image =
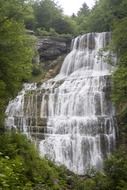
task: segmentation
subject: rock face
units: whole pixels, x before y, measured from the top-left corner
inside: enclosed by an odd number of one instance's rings
[[[71,39],[59,38],[55,38],[52,37],[48,38],[40,38],[38,41],[38,50],[40,58],[40,62],[46,61],[49,60],[54,60],[58,58],[60,56],[66,54],[70,51]]]
[[[103,161],[108,154],[115,148],[116,136],[116,125],[114,108],[110,99],[111,79],[111,75],[114,69],[113,65],[108,65],[106,57],[112,52],[106,51],[100,56],[99,51],[105,48],[108,43],[108,41],[111,37],[111,33],[103,33],[93,33],[77,37],[73,42],[73,47],[71,52],[67,56],[64,61],[60,72],[56,77],[46,81],[42,84],[26,84],[15,100],[11,101],[7,108],[6,113],[7,117],[6,126],[10,127],[12,126],[17,128],[25,133],[39,142],[39,148],[41,153],[57,163],[66,165],[65,166],[70,170],[80,175],[86,174],[89,169],[94,168],[101,170],[103,165]],[[45,47],[51,49],[51,58],[53,53],[52,44],[44,45],[42,49]],[[64,52],[63,43],[59,46],[62,47]],[[49,74],[53,73],[50,69]]]
[[[34,57],[33,62],[34,63],[40,65],[42,69],[42,72],[46,73],[43,78],[41,82],[45,81],[56,76],[59,73],[60,69],[65,57],[70,50],[71,48],[71,40],[70,38],[52,37],[46,37],[42,38],[38,38],[37,45],[37,50],[38,54]]]

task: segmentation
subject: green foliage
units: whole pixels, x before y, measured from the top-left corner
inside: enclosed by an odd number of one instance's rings
[[[45,189],[46,190],[67,190],[65,189],[84,190],[126,190],[127,184],[127,154],[125,150],[121,150],[110,156],[108,160],[106,160],[104,170],[103,172],[96,172],[91,176],[85,176],[80,178],[68,171],[67,171],[65,167],[60,167],[56,166],[50,161],[41,158],[36,150],[35,146],[31,144],[31,142],[23,135],[14,132],[12,133],[6,133],[0,136],[0,186],[5,190],[13,189],[17,190],[19,189],[30,190],[34,189],[39,190]]]
[[[77,16],[73,14],[71,18],[72,21],[75,22],[77,33],[78,34],[82,34],[83,32],[83,34],[88,31],[88,24],[87,20],[88,22],[88,16],[89,18],[90,11],[86,3],[83,3],[82,7],[80,9],[77,14]]]
[[[51,0],[41,0],[40,2],[36,1],[33,5],[33,6],[35,17],[37,24],[37,28],[42,28],[42,27],[46,29],[47,31],[52,27],[53,23],[57,18],[61,18],[61,9],[57,6],[55,2]]]
[[[56,22],[53,22],[53,26],[55,29],[57,33],[62,34],[75,34],[73,35],[77,34],[77,27],[76,22],[69,17],[68,16],[64,16],[64,17],[59,18],[54,21]]]
[[[50,30],[48,31],[47,32],[45,28],[37,28],[36,33],[37,35],[42,37],[47,36],[54,36],[52,37],[58,36],[58,33],[52,28],[48,29]]]
[[[119,189],[120,190],[125,189],[125,188],[127,185],[127,152],[123,149],[118,151],[107,160],[105,164],[105,171],[107,176],[111,179],[112,183],[112,189],[115,190]]]
[[[22,82],[26,80],[30,77],[32,66],[32,60],[34,43],[35,39],[26,34],[26,31],[24,25],[24,18],[26,14],[27,8],[25,1],[21,0],[19,1],[15,0],[11,0],[3,1],[4,0],[0,1],[0,90],[1,88],[0,97],[0,107],[1,115],[0,122],[2,122],[3,115],[5,108],[6,102],[7,104],[8,99],[15,95],[18,91]]]
[[[19,134],[13,133],[7,133],[0,136],[0,180],[0,187],[1,187],[6,190],[11,189],[28,189],[27,187],[29,186],[29,190],[33,183],[29,180],[29,176],[27,176],[28,168],[27,163],[29,159],[30,163],[34,158],[35,157],[35,153],[33,148],[24,136],[20,136]]]
[[[84,3],[78,12],[77,16],[73,17],[74,20],[76,20],[79,30],[79,33],[88,32],[99,32],[112,31],[113,29],[114,22],[119,21],[121,22],[122,21],[118,19],[124,19],[127,15],[127,4],[126,0],[98,0],[97,2],[96,0],[95,6],[90,10],[89,10],[87,5]],[[116,24],[116,28],[118,28]]]
[[[65,167],[61,167],[55,166],[52,162],[40,157],[38,152],[37,151],[35,146],[28,140],[26,136],[13,132],[10,133],[6,133],[0,136],[0,187],[5,190],[23,190],[21,189],[28,190],[34,190],[32,189],[41,190],[43,189],[48,190],[64,190],[69,189],[67,190],[74,188],[77,178],[72,173],[68,173],[68,172]]]
[[[40,1],[35,1],[32,6],[34,12],[33,12],[35,20],[34,23],[35,21],[34,29],[38,32],[36,33],[40,34],[44,36],[45,35],[54,35],[56,36],[58,34],[73,34],[73,35],[77,34],[77,26],[76,22],[72,19],[70,18],[72,17],[64,16],[61,8],[52,0],[42,0]],[[32,23],[31,24],[32,26]]]
[[[119,67],[115,73],[114,72],[113,79],[113,84],[114,82],[112,93],[112,98],[113,100],[117,105],[121,105],[126,103],[126,99],[127,85],[127,67],[121,66],[119,66]]]
[[[33,65],[32,70],[32,74],[33,76],[37,76],[41,74],[41,70],[40,66],[36,64],[37,65]]]
[[[89,10],[89,9],[86,3],[83,4],[78,13],[76,18],[74,18],[77,22],[77,23],[79,30],[80,33],[93,32],[98,32],[109,31],[111,30],[113,18],[111,6],[110,8],[108,1],[104,0],[99,0],[92,9],[93,10]]]
[[[90,11],[89,8],[86,3],[83,3],[82,7],[80,9],[77,14],[79,16],[83,15],[84,16],[88,16]]]
[[[89,24],[89,30],[91,31],[100,32],[111,31],[112,29],[112,24],[114,20],[114,16],[112,10],[113,12],[113,5],[115,4],[111,4],[111,1],[107,0],[100,0],[95,6],[92,10],[90,16],[88,20]]]
[[[127,24],[127,17],[123,18],[120,20],[115,21],[114,25],[113,36],[113,44],[115,48],[115,49],[120,57],[120,58],[124,56],[122,55],[125,53],[124,57],[125,55],[126,57],[127,49],[127,44],[126,40],[127,30],[126,26]]]
[[[113,76],[113,82],[112,97],[117,107],[117,112],[119,115],[119,120],[121,120],[125,122],[125,126],[126,125],[127,107],[127,102],[126,98],[127,90],[127,67],[127,29],[126,24],[127,26],[127,10],[126,12],[127,6],[127,2],[124,0],[120,0],[121,4],[119,4],[119,8],[116,4],[117,8],[117,11],[115,12],[114,10],[114,13],[117,17],[113,24],[113,47],[115,52],[116,50],[118,56],[117,69]],[[119,128],[122,129],[122,128],[123,127]]]
[[[95,190],[96,184],[94,180],[92,179],[84,179],[86,180],[82,180],[79,184],[78,182],[76,189],[75,187],[75,190],[80,190],[78,189],[83,190]]]
[[[103,172],[96,172],[93,177],[88,176],[81,179],[78,179],[77,184],[75,188],[75,190],[113,190],[126,190],[127,184],[127,153],[124,148],[120,149],[112,155],[106,160],[104,164],[104,168]]]

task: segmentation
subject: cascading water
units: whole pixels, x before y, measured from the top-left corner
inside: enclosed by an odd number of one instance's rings
[[[48,80],[39,87],[32,86],[31,89],[23,90],[22,96],[16,103],[16,100],[11,101],[6,111],[7,117],[6,122],[6,126],[15,125],[20,129],[24,130],[31,135],[33,128],[35,132],[43,130],[43,134],[39,142],[39,147],[41,154],[45,156],[59,164],[63,164],[70,170],[78,174],[85,174],[87,170],[93,167],[97,169],[101,169],[103,164],[103,159],[114,149],[115,145],[116,132],[115,128],[114,109],[110,100],[110,93],[111,83],[110,76],[114,67],[107,63],[110,57],[115,63],[115,57],[108,51],[103,51],[108,44],[111,38],[111,33],[104,33],[91,33],[80,36],[73,40],[72,45],[72,51],[66,57],[61,69],[60,74],[53,79]],[[44,119],[46,119],[46,127],[42,130],[41,126]],[[27,97],[23,98],[25,93]]]

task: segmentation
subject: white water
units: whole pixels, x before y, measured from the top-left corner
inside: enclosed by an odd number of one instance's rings
[[[18,102],[14,101],[11,102],[8,107],[6,113],[8,117],[6,121],[6,126],[15,126],[14,119],[15,116],[20,118],[24,121],[18,124],[18,128],[21,128],[26,131],[31,126],[27,126],[26,118],[31,116],[34,111],[29,108],[36,109],[36,118],[39,111],[40,118],[47,118],[47,128],[44,136],[46,137],[40,141],[39,145],[40,153],[59,164],[63,164],[72,171],[78,174],[85,174],[87,170],[93,167],[101,170],[103,163],[103,159],[115,148],[115,132],[114,109],[109,98],[111,82],[110,80],[110,76],[113,71],[113,67],[107,63],[108,57],[112,54],[108,51],[102,51],[110,41],[111,35],[110,33],[93,33],[84,35],[73,40],[72,51],[66,57],[61,69],[60,74],[44,83],[38,88],[34,88],[36,95],[37,96],[41,97],[41,102],[40,109],[35,99],[35,97],[27,107],[29,113],[24,112],[24,94],[30,90],[23,90]],[[111,60],[115,62],[115,58],[113,56]],[[34,103],[36,108],[33,107]],[[12,121],[9,121],[10,117]],[[28,116],[24,115],[27,113]],[[36,126],[38,125],[36,121]]]
[[[21,92],[19,92],[18,96],[13,100],[10,101],[8,105],[5,114],[6,112],[5,126],[11,128],[15,128],[16,130],[16,128],[20,129],[20,131],[24,132],[28,135],[27,131],[28,131],[27,129],[26,120],[25,120],[26,118],[24,114],[24,97],[26,93],[32,90],[36,90],[36,84],[32,83],[34,84],[24,84],[23,88]],[[15,120],[17,117],[17,119],[18,124],[17,122],[15,125]]]

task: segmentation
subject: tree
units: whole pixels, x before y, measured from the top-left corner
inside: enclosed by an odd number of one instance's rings
[[[0,122],[3,117],[2,115],[3,115],[5,110],[5,106],[9,99],[17,93],[20,87],[21,83],[29,78],[31,71],[31,65],[33,53],[34,40],[32,40],[30,36],[26,34],[26,31],[24,25],[24,15],[26,10],[26,6],[25,1],[21,0],[7,0],[5,1],[1,0],[0,3],[0,10],[1,8],[0,15],[0,90],[1,88],[0,95],[0,109],[1,115]]]
[[[37,26],[35,27],[42,28],[46,28],[44,29],[49,30],[49,28],[51,28],[53,24],[56,19],[61,18],[61,12],[62,12],[61,8],[59,8],[53,0],[42,0],[38,2],[36,1],[33,6],[35,17],[37,24]]]
[[[88,22],[87,22],[90,12],[89,8],[86,3],[83,3],[82,7],[80,9],[77,14],[77,16],[71,18],[75,21],[76,21],[77,25],[77,29],[79,32],[79,34],[88,32]]]
[[[89,8],[85,2],[84,2],[82,6],[78,12],[77,15],[79,16],[83,15],[84,16],[88,16],[89,12],[90,12]]]
[[[77,26],[75,21],[69,17],[68,16],[64,16],[64,17],[56,19],[55,21],[54,19],[53,26],[53,27],[57,33],[62,34],[75,34],[73,35],[77,34]]]

